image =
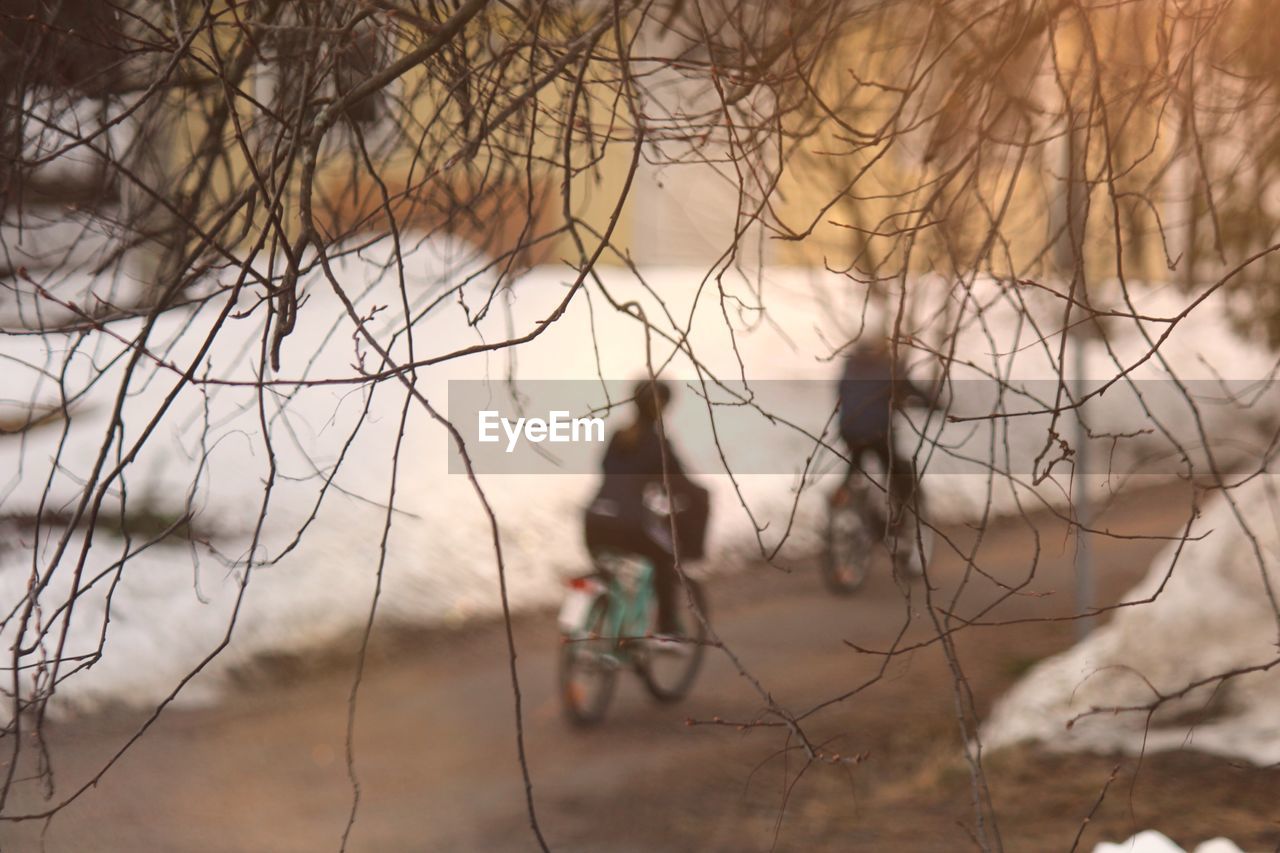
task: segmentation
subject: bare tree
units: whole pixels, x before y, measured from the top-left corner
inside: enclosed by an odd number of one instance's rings
[[[711,350],[678,314],[641,308],[651,294],[630,245],[627,209],[652,168],[687,168],[734,200],[695,299],[716,308],[734,342],[742,313],[768,318],[771,296],[761,284],[746,297],[725,282],[777,260],[820,266],[840,277],[850,298],[846,339],[829,342],[833,359],[863,334],[886,334],[902,359],[989,380],[1001,393],[992,411],[951,417],[991,423],[990,490],[1071,481],[1074,450],[1065,425],[1111,387],[1134,389],[1139,367],[1161,364],[1185,406],[1174,417],[1151,411],[1148,435],[1199,490],[1232,499],[1233,469],[1269,470],[1274,444],[1248,461],[1225,455],[1165,352],[1168,337],[1216,293],[1230,293],[1242,323],[1275,336],[1276,172],[1275,19],[1262,1],[1137,4],[675,0],[570,3],[551,0],[253,0],[16,0],[0,4],[0,308],[13,358],[44,376],[39,393],[9,403],[6,442],[62,430],[46,479],[47,501],[0,510],[31,541],[24,595],[5,603],[7,760],[0,813],[8,821],[49,817],[109,775],[113,759],[78,790],[54,791],[40,731],[56,692],[110,652],[110,592],[94,650],[68,651],[72,615],[83,597],[116,587],[135,555],[164,540],[217,541],[202,515],[199,477],[177,512],[148,505],[139,461],[184,402],[239,391],[264,424],[261,450],[269,465],[246,547],[224,557],[241,582],[222,638],[141,725],[126,751],[230,640],[260,558],[261,532],[276,508],[278,446],[267,427],[282,399],[330,384],[365,394],[353,442],[375,393],[403,400],[386,494],[377,499],[391,530],[402,427],[417,412],[441,425],[468,459],[467,436],[424,388],[425,376],[480,352],[510,354],[544,333],[581,301],[644,326],[650,373],[682,358],[706,387],[749,387],[753,377],[710,369]],[[976,546],[953,544],[968,568],[957,589],[916,592],[954,673],[954,704],[973,785],[974,837],[984,850],[1001,846],[957,635],[990,619],[957,615],[960,598],[978,585],[1001,600],[1025,591],[1037,568],[1012,587],[984,573]],[[459,304],[475,329],[519,288],[528,268],[562,263],[568,280],[554,307],[533,326],[464,346],[441,345],[422,329]],[[843,685],[827,704],[799,711],[778,700],[712,631],[711,639],[757,689],[763,712],[742,725],[777,728],[807,763],[847,764],[809,731],[813,717],[875,684]],[[964,334],[997,338],[987,325],[1002,311],[1031,332],[1031,348],[1053,368],[1049,392],[1036,397],[996,357],[984,361],[959,347]],[[346,373],[308,374],[317,354],[290,348],[291,336],[319,294],[301,283],[323,281],[351,336]],[[468,246],[466,272],[430,287],[415,282],[414,248],[445,235]],[[396,282],[399,305],[370,305],[341,264],[379,242],[392,246],[379,277]],[[112,389],[89,466],[60,464],[83,401],[96,386]],[[1032,471],[1014,470],[1004,429],[1032,412],[1047,418]],[[498,516],[469,470],[491,525],[518,722],[522,713]],[[34,759],[49,792],[47,809],[16,814],[8,805],[19,767]],[[1177,281],[1187,295],[1175,314],[1148,316],[1134,292],[1148,281]],[[1089,341],[1108,367],[1088,390],[1069,383],[1077,341]],[[210,369],[217,341],[236,339],[243,371]],[[607,266],[632,270],[635,292],[616,292],[600,273]],[[831,436],[797,429],[818,453],[842,454]],[[918,465],[938,451],[927,430],[911,438]],[[87,570],[91,548],[119,553],[99,575]],[[742,500],[766,561],[778,550]],[[1136,357],[1111,346],[1125,332],[1143,341]],[[165,388],[142,410],[130,403],[141,386]],[[322,471],[317,509],[344,457]],[[1106,535],[1065,509],[1081,537]],[[79,357],[110,348],[82,377]],[[75,488],[53,487],[66,467],[75,467]],[[887,663],[920,644],[875,651]],[[1085,426],[1080,436],[1135,442]],[[545,848],[530,792],[529,823]],[[361,660],[378,605],[372,601]]]

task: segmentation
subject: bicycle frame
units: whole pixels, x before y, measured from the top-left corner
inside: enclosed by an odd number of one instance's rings
[[[607,606],[603,638],[610,640],[614,655],[623,661],[631,656],[627,641],[641,639],[647,634],[651,609],[654,605],[653,568],[650,562],[641,558],[610,555],[600,560],[600,573],[603,577],[604,585],[597,597],[603,596]],[[574,633],[581,638],[590,632],[591,607],[585,607]]]

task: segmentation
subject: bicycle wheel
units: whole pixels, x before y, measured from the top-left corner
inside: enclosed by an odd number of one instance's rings
[[[858,509],[854,501],[829,508],[822,572],[824,583],[831,592],[840,595],[848,595],[857,591],[866,581],[874,543],[874,538],[867,519]]]
[[[652,643],[637,661],[637,670],[648,692],[659,702],[675,702],[685,697],[691,688],[700,668],[705,650],[707,632],[703,619],[698,616],[699,611],[705,619],[707,613],[704,592],[696,581],[688,580],[678,586],[676,593],[680,629],[678,638],[661,646]],[[690,595],[696,604],[698,612],[690,605]]]
[[[581,726],[595,725],[603,718],[613,694],[618,666],[618,659],[615,654],[615,640],[606,636],[609,597],[602,594],[592,605],[584,622],[583,630],[562,637],[559,674],[562,701],[566,715],[573,724]]]

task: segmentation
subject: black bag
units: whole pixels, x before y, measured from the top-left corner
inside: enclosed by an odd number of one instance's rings
[[[681,560],[697,560],[705,557],[705,546],[706,532],[709,519],[709,490],[687,481],[677,496],[677,511],[675,521]]]

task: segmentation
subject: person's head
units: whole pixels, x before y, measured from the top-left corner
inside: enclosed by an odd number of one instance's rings
[[[639,420],[648,423],[655,423],[671,399],[672,391],[669,385],[661,380],[642,380],[634,386],[634,399]]]
[[[876,334],[868,334],[860,339],[855,346],[854,351],[861,355],[883,358],[889,356],[891,351],[890,341],[888,337]]]
[[[892,357],[892,349],[890,339],[881,335],[867,334],[856,341],[847,353],[846,358],[855,363],[867,365],[891,363]]]

